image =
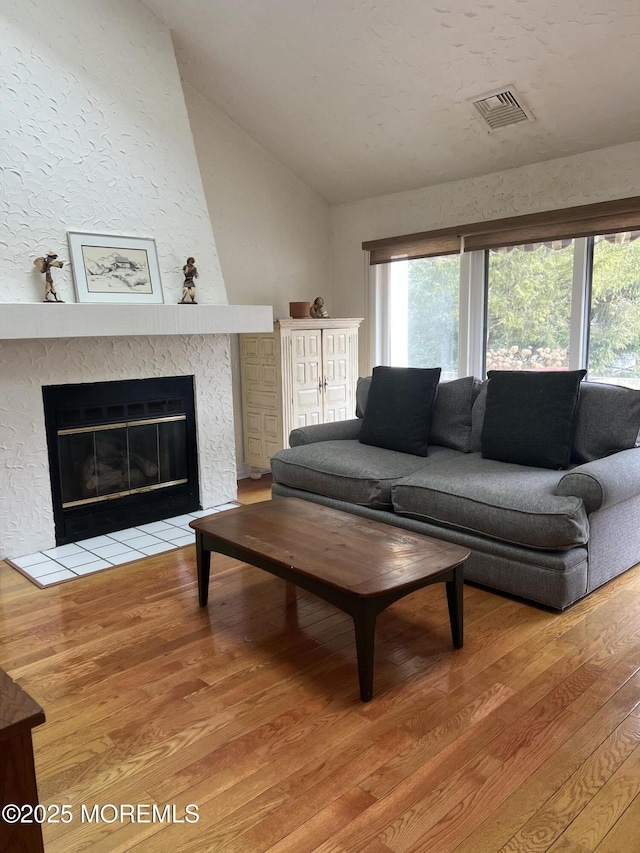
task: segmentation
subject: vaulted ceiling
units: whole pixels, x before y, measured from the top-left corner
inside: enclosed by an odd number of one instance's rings
[[[640,139],[640,2],[636,0],[179,0],[144,0],[145,5],[171,29],[182,76],[281,162],[331,203],[406,190],[542,161]],[[470,103],[473,99],[512,86],[534,118],[491,132]]]

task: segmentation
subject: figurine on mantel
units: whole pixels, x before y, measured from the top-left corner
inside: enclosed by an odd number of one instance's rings
[[[317,297],[312,305],[310,309],[310,317],[317,319],[328,318],[329,314],[327,310],[324,305],[324,299],[321,297]]]
[[[44,302],[65,302],[59,298],[55,289],[51,272],[51,267],[62,268],[65,262],[58,260],[58,255],[53,252],[48,252],[46,257],[39,257],[34,260],[34,264],[39,271],[45,275],[45,291]]]
[[[188,257],[186,263],[183,268],[183,272],[185,277],[183,288],[182,297],[179,304],[197,304],[195,298],[195,288],[194,279],[198,278],[199,274],[193,257]]]

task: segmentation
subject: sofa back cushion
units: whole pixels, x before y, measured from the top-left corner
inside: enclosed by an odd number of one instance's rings
[[[572,442],[580,385],[586,370],[568,371],[489,371],[485,413],[481,437],[482,457],[498,461],[557,470],[567,468],[571,461]]]
[[[372,376],[367,377],[359,377],[357,381],[356,394],[356,417],[363,418],[366,407]]]
[[[578,463],[589,462],[623,450],[639,446],[640,416],[640,391],[625,387],[592,382],[585,382],[581,384],[575,425],[572,452],[572,461]]]
[[[482,445],[481,440],[482,429],[485,415],[488,380],[485,380],[480,387],[477,394],[472,408],[470,448],[471,452],[481,452]]]
[[[472,418],[473,405],[482,385],[481,381],[471,376],[439,383],[431,417],[431,425],[429,437],[429,443],[451,448],[465,453],[471,450]],[[356,417],[363,418],[366,407],[371,382],[371,377],[360,377],[357,382],[356,397]]]
[[[431,422],[430,443],[452,448],[468,454],[471,448],[472,408],[482,383],[473,376],[469,376],[439,384]]]
[[[441,371],[440,367],[431,369],[378,366],[374,368],[359,438],[361,443],[420,456],[427,456],[428,449],[431,414]]]
[[[640,446],[640,391],[620,386],[584,381],[580,385],[580,391],[574,425],[571,458],[572,463],[580,464],[604,457],[622,450]],[[486,406],[487,382],[485,379],[474,403],[472,413],[471,452],[481,452],[481,436]]]

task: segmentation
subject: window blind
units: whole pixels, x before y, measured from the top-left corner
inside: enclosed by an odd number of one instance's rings
[[[402,260],[423,258],[457,253],[461,251],[473,251],[582,237],[640,230],[640,196],[617,200],[501,219],[481,222],[364,242],[362,248],[370,253],[370,261],[372,265]]]

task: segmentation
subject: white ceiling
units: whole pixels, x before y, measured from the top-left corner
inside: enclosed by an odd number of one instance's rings
[[[427,186],[640,139],[640,0],[179,0],[144,0],[146,6],[171,28],[182,76],[293,172],[331,203]],[[468,100],[512,84],[536,119],[491,132],[475,114]]]

